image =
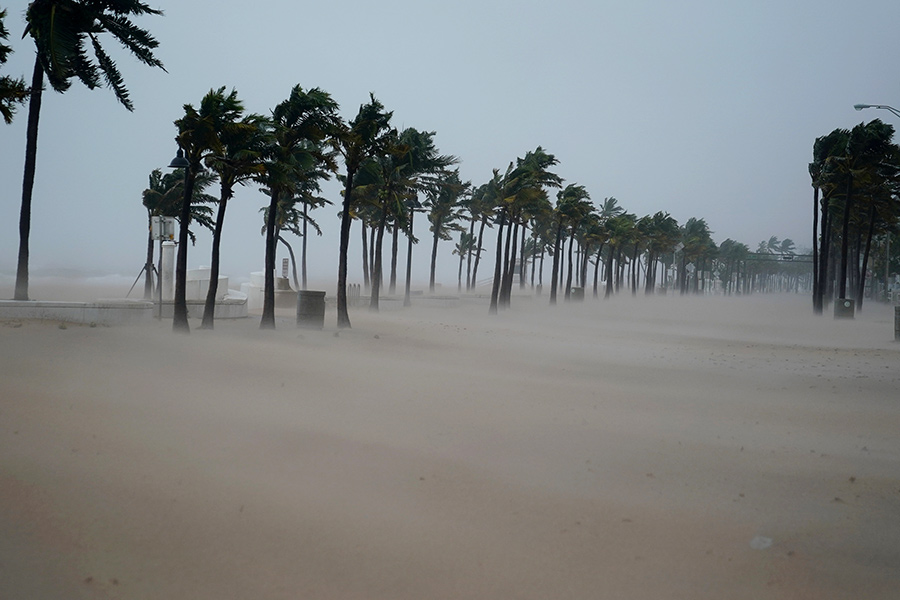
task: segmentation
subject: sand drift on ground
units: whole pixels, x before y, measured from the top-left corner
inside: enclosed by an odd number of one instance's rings
[[[324,331],[297,330],[284,314],[275,332],[260,332],[257,319],[218,323],[215,330],[173,336],[170,323],[113,328],[22,322],[0,324],[0,598],[385,599],[611,598],[754,599],[895,598],[900,585],[900,375],[890,307],[871,305],[853,322],[813,316],[807,298],[758,296],[746,298],[629,298],[547,306],[546,297],[514,298],[512,309],[490,318],[483,299],[464,297],[456,308],[429,308],[425,299],[409,310],[351,313],[354,328],[337,332],[331,311]]]

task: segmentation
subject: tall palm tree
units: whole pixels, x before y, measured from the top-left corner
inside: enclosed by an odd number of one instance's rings
[[[173,307],[173,331],[187,333],[191,330],[188,321],[186,298],[187,252],[188,227],[190,223],[193,192],[198,175],[203,169],[203,162],[212,157],[223,154],[223,142],[220,136],[230,123],[234,123],[240,116],[243,109],[234,93],[226,95],[223,88],[212,90],[203,97],[198,108],[188,104],[184,105],[184,116],[174,121],[178,133],[176,140],[186,163],[183,196],[179,220],[180,224],[176,268],[175,296]]]
[[[297,189],[297,179],[326,177],[337,168],[332,155],[324,145],[335,134],[339,126],[338,105],[329,94],[317,88],[305,91],[298,85],[291,90],[289,97],[274,108],[272,114],[272,142],[269,148],[264,173],[260,179],[270,197],[266,231],[265,280],[263,312],[260,323],[260,329],[275,329],[275,291],[274,278],[276,254],[276,217],[280,199],[293,196]]]
[[[495,280],[492,290],[492,299],[489,311],[493,315],[498,307],[509,307],[515,265],[517,244],[510,243],[517,237],[519,225],[527,222],[531,215],[550,210],[546,188],[560,188],[564,179],[549,170],[560,162],[555,157],[539,146],[533,151],[529,151],[525,156],[516,160],[515,166],[511,163],[507,169],[498,187],[497,193],[498,203],[504,221],[507,225],[507,235],[503,254],[499,254],[502,266],[499,272],[500,281]],[[502,235],[504,229],[500,226],[498,234]]]
[[[551,278],[550,305],[557,304],[557,290],[559,283],[561,261],[560,261],[562,249],[561,244],[564,229],[568,227],[573,228],[583,217],[591,212],[593,207],[590,203],[590,195],[584,187],[573,183],[568,185],[557,193],[557,203],[553,213],[556,226]]]
[[[16,109],[19,104],[23,104],[28,97],[29,93],[23,78],[14,78],[10,76],[0,76],[0,115],[7,124],[11,123]],[[0,42],[0,66],[8,61],[8,55],[12,53],[12,48]],[[7,14],[7,10],[0,10],[0,40],[8,39],[8,31],[2,23]]]
[[[370,102],[361,106],[355,118],[347,124],[342,126],[335,139],[336,144],[343,157],[345,168],[343,201],[342,205],[337,289],[337,324],[339,328],[347,328],[351,326],[347,304],[347,256],[349,245],[350,228],[353,211],[353,198],[354,178],[362,163],[380,147],[384,145],[385,135],[391,130],[390,126],[391,112],[385,112],[384,106],[370,94]]]
[[[129,17],[147,14],[158,15],[163,13],[138,0],[33,0],[26,10],[26,35],[31,37],[37,47],[30,89],[22,199],[19,226],[20,236],[15,293],[15,300],[28,300],[28,270],[32,196],[35,174],[39,117],[45,74],[51,86],[56,92],[64,92],[70,87],[72,78],[77,78],[91,90],[104,83],[113,90],[117,99],[130,111],[134,109],[123,79],[115,63],[100,44],[100,34],[109,34],[140,61],[148,65],[163,68],[162,63],[152,55],[158,43],[147,31],[136,26]]]
[[[854,193],[856,188],[869,184],[873,178],[877,177],[877,170],[890,148],[894,130],[892,126],[875,119],[869,123],[858,125],[851,130],[844,155],[831,157],[838,165],[839,172],[845,177],[843,220],[842,218],[839,285],[839,298],[846,298],[848,268],[850,217],[854,203]]]
[[[255,114],[240,116],[243,108],[234,91],[229,94],[230,101],[235,102],[240,106],[237,113],[233,114],[236,120],[223,122],[219,136],[221,143],[221,154],[213,154],[207,160],[207,166],[219,176],[220,192],[212,243],[209,285],[200,329],[213,329],[219,274],[221,237],[228,202],[233,196],[235,185],[244,185],[251,180],[260,176],[264,169],[263,159],[269,139],[269,123],[265,117]],[[224,94],[224,87],[218,90],[217,94]]]
[[[826,287],[830,284],[828,277],[830,248],[832,244],[833,216],[839,189],[844,189],[840,186],[836,158],[844,154],[850,131],[838,128],[827,135],[816,139],[813,146],[813,162],[809,163],[809,171],[814,189],[814,217],[813,221],[814,231],[814,274],[813,305],[815,314],[820,314],[824,311]],[[819,211],[821,211],[821,222],[817,223]],[[820,225],[819,232],[815,231],[817,225]],[[815,244],[816,236],[819,243]]]
[[[427,215],[431,224],[432,240],[432,247],[429,283],[429,292],[433,293],[435,288],[435,281],[436,263],[439,240],[451,240],[451,231],[456,231],[460,229],[457,222],[462,216],[460,200],[466,194],[471,186],[470,182],[462,182],[457,169],[445,173],[441,178],[436,189],[429,191],[425,205],[428,211]]]

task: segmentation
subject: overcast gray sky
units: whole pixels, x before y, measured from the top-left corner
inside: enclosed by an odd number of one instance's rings
[[[877,117],[900,127],[887,111],[854,112],[853,103],[900,104],[900,4],[895,0],[759,0],[740,2],[717,0],[631,0],[627,2],[467,0],[452,2],[409,0],[301,2],[294,0],[149,0],[166,15],[137,19],[161,42],[157,54],[169,72],[148,68],[123,53],[115,54],[137,110],[129,114],[106,88],[89,92],[77,82],[67,94],[45,93],[41,115],[31,243],[32,271],[73,268],[136,277],[145,257],[146,215],[140,200],[151,169],[167,166],[175,151],[173,120],[215,86],[235,87],[249,111],[266,113],[297,84],[325,89],[340,103],[343,116],[350,119],[372,91],[393,112],[395,125],[435,131],[440,151],[460,156],[462,177],[480,185],[497,169],[540,145],[560,159],[557,172],[568,181],[585,185],[597,205],[610,195],[638,216],[663,210],[682,223],[692,216],[706,219],[718,243],[729,237],[754,247],[767,237],[792,238],[800,248],[811,246],[812,193],[807,170],[815,137]],[[22,108],[12,126],[0,125],[0,274],[15,272],[27,109]],[[223,272],[239,279],[262,267],[264,249],[259,211],[266,198],[252,186],[239,190],[230,206],[223,239]],[[337,208],[327,207],[316,215],[326,235],[310,240],[312,273],[333,281],[337,262]],[[20,39],[26,2],[1,1],[15,51],[3,74],[30,75],[34,53],[30,41]],[[456,285],[451,243],[442,245],[439,278],[445,285]],[[202,236],[188,257],[191,267],[209,263],[209,236]],[[420,243],[416,255],[416,278],[426,278],[429,247]],[[360,279],[358,247],[351,247],[351,281]],[[328,194],[339,202],[336,186]]]

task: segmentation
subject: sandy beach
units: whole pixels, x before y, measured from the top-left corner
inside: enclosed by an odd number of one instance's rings
[[[893,309],[869,303],[853,322],[813,316],[808,298],[796,296],[620,298],[549,307],[546,297],[515,297],[513,308],[491,318],[483,298],[465,298],[452,307],[420,297],[411,310],[352,311],[353,329],[337,332],[331,310],[324,331],[299,330],[282,314],[275,332],[260,332],[257,318],[217,323],[215,330],[174,336],[169,322],[117,327],[10,321],[0,327],[0,598],[258,599],[800,599],[897,598],[900,580],[900,345],[893,341]]]

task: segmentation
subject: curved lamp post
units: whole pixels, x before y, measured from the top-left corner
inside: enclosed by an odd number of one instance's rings
[[[890,106],[884,105],[855,104],[854,107],[855,110],[859,111],[870,108],[881,109],[887,110],[893,113],[895,116],[900,117],[900,111]]]
[[[173,304],[173,331],[188,333],[190,329],[187,318],[186,295],[186,272],[188,231],[192,185],[190,163],[184,156],[183,149],[179,146],[177,153],[168,166],[173,169],[182,168],[185,174],[184,191],[181,210],[179,236],[179,244],[177,252],[176,267],[175,296]]]

